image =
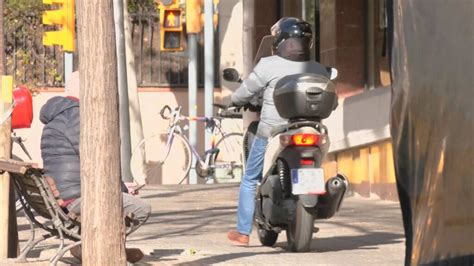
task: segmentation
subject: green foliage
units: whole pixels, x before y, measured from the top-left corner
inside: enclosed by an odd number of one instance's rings
[[[46,26],[42,24],[42,15],[43,11],[56,8],[53,6],[43,4],[42,0],[4,0],[4,11],[3,9],[4,24],[6,64],[7,74],[15,76],[15,83],[19,85],[24,84],[31,88],[46,86],[61,86],[63,81],[63,53],[60,47],[49,47],[42,45],[42,38],[45,31],[55,30],[54,26]],[[157,12],[157,6],[154,0],[128,0],[127,5],[129,13],[142,13]]]
[[[128,10],[128,12],[132,13],[147,12],[152,11],[156,11],[156,4],[154,0],[128,0],[127,4]]]
[[[46,7],[41,0],[6,0],[3,12],[4,18],[5,48],[7,72],[15,77],[16,84],[24,84],[31,88],[47,85],[57,86],[61,85],[62,79],[62,74],[57,74],[62,72],[62,54],[55,51],[55,48],[45,48],[42,43],[42,37],[45,27],[42,23],[42,13]]]

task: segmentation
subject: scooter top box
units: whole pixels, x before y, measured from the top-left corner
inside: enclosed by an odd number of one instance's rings
[[[308,119],[326,119],[337,106],[337,96],[335,92],[335,85],[326,77],[321,75],[305,73],[307,74],[287,75],[277,82],[273,95],[275,105],[278,112],[281,117],[287,119],[305,118]]]

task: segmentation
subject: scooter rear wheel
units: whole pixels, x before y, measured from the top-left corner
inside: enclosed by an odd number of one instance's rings
[[[272,247],[276,242],[279,234],[272,230],[268,230],[259,227],[258,230],[258,236],[261,243],[264,246]]]
[[[313,232],[314,223],[315,217],[309,212],[308,212],[299,199],[296,203],[296,211],[295,216],[292,222],[288,226],[286,232],[288,245],[291,251],[296,252],[305,252],[310,251]]]

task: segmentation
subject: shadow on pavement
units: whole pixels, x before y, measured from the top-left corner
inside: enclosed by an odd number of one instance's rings
[[[342,236],[322,238],[313,238],[312,243],[312,247],[310,252],[316,252],[320,253],[338,251],[348,250],[363,249],[378,249],[377,246],[389,244],[395,244],[404,241],[404,235],[402,234],[382,232],[372,232],[363,235],[353,236]],[[275,245],[275,247],[280,247],[286,250],[288,250],[287,242],[280,242]]]
[[[267,255],[284,253],[287,251],[283,251],[279,250],[278,251],[266,252],[242,252],[238,253],[222,254],[199,259],[194,261],[189,262],[185,262],[177,264],[175,264],[181,266],[198,265],[209,265],[224,262],[230,260],[258,255],[262,255],[263,254]],[[236,262],[234,263],[238,264],[240,263]]]
[[[210,228],[214,229],[219,228],[219,230],[225,232],[232,224],[233,214],[235,214],[235,207],[228,207],[216,207],[194,210],[186,210],[152,214],[147,223],[142,227],[155,226],[161,224],[166,225],[167,229],[166,231],[159,231],[159,233],[141,237],[133,237],[129,242],[148,240],[166,237],[175,236],[194,235],[205,234]]]
[[[194,189],[192,184],[191,189],[187,189],[184,187],[178,187],[174,185],[170,185],[169,189],[176,189],[177,191],[170,192],[166,192],[158,193],[144,196],[140,197],[144,199],[159,198],[174,197],[185,194],[190,193],[206,191],[219,189],[219,188],[223,189],[228,188],[237,187],[241,184],[239,183],[230,183],[228,184],[221,184],[199,185],[195,188]],[[167,187],[165,186],[160,186],[165,188]],[[153,189],[152,187],[148,189]]]
[[[152,263],[155,263],[159,261],[162,262],[167,262],[176,260],[176,259],[169,258],[165,258],[171,256],[178,255],[184,252],[184,249],[155,249],[149,254],[151,255],[146,255],[140,262],[133,264],[138,266],[143,265],[143,266],[148,265],[155,265]]]

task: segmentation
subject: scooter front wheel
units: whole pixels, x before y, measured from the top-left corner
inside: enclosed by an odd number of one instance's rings
[[[315,217],[303,206],[302,201],[298,199],[296,203],[296,211],[295,216],[288,226],[286,232],[288,245],[291,251],[296,252],[305,252],[310,251],[313,232],[314,223]]]

